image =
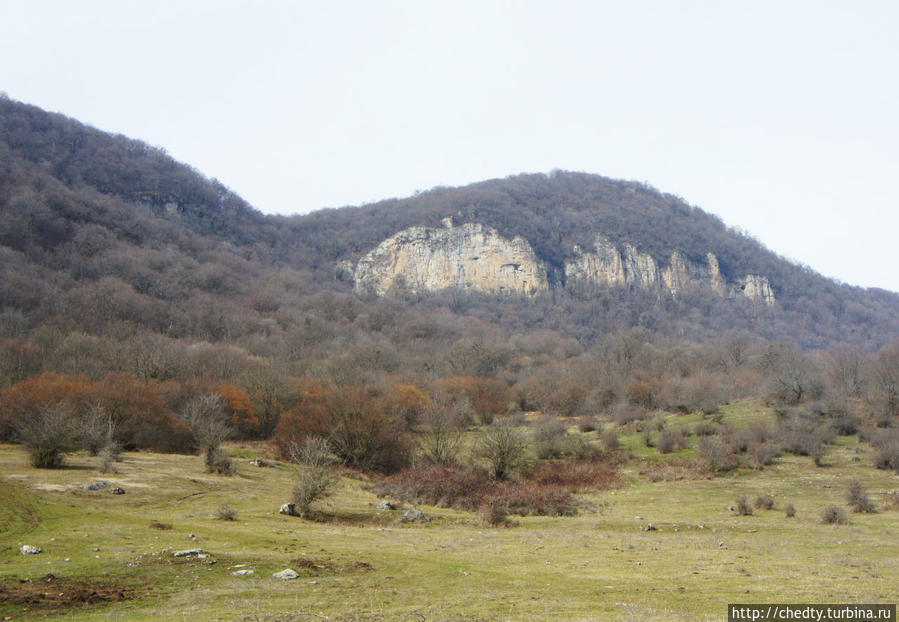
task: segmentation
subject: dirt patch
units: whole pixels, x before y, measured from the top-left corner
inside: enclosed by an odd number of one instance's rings
[[[49,574],[38,579],[30,580],[8,579],[0,580],[0,602],[27,606],[31,608],[48,609],[90,605],[127,600],[134,597],[130,590],[111,585],[66,578]]]

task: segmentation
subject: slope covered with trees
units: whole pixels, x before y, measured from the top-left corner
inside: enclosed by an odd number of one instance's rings
[[[198,447],[200,435],[191,426],[190,405],[215,395],[232,436],[292,438],[333,431],[332,450],[348,464],[383,470],[397,469],[412,446],[406,434],[440,404],[466,421],[488,421],[495,415],[523,408],[564,415],[640,416],[657,408],[673,410],[714,409],[716,404],[739,397],[764,396],[795,406],[813,403],[819,412],[865,411],[872,421],[890,421],[898,409],[896,349],[885,349],[899,332],[899,296],[842,285],[785,261],[685,201],[640,184],[575,173],[519,176],[456,188],[439,188],[408,198],[293,217],[263,216],[222,185],[171,159],[162,151],[8,99],[1,99],[0,118],[0,438],[14,438],[23,421],[58,413],[59,404],[87,424],[107,416],[120,444],[175,450]],[[437,225],[446,217],[493,226],[504,235],[526,237],[559,284],[575,243],[587,246],[598,231],[617,242],[629,242],[662,261],[676,249],[695,259],[714,251],[726,275],[753,273],[769,276],[778,304],[766,310],[743,301],[692,294],[666,298],[617,288],[585,295],[558,288],[531,301],[452,292],[401,299],[360,297],[339,277],[338,262],[355,260],[387,237],[411,225]],[[359,442],[379,438],[377,447]]]

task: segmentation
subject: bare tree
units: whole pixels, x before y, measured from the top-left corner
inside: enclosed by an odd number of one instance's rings
[[[433,400],[423,407],[421,415],[421,427],[420,445],[424,459],[436,464],[448,464],[456,461],[464,439],[465,421],[470,415],[471,409],[467,399],[463,397],[455,399],[444,396],[436,396]]]
[[[64,454],[76,450],[78,446],[76,429],[73,423],[73,414],[70,408],[64,401],[54,406],[45,407],[33,416],[23,417],[20,421],[16,431],[16,437],[25,447],[31,458],[32,465],[37,468],[54,468],[62,466]]]
[[[289,451],[290,459],[300,465],[292,500],[299,516],[303,517],[307,516],[313,503],[331,495],[338,479],[334,466],[337,460],[332,453],[326,440],[320,437],[309,437],[300,445],[294,444]]]
[[[522,466],[524,462],[528,445],[528,439],[525,434],[511,424],[501,423],[485,428],[477,442],[475,454],[489,463],[491,474],[498,480],[506,479]]]
[[[202,394],[193,398],[185,404],[181,415],[193,434],[196,441],[205,455],[205,463],[208,471],[229,474],[232,468],[229,460],[222,460],[218,454],[221,443],[231,435],[232,429],[225,415],[224,402],[221,396],[217,394]]]

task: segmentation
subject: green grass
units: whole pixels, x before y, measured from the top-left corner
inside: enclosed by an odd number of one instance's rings
[[[45,574],[125,585],[138,597],[126,601],[63,610],[23,611],[22,605],[0,604],[0,615],[26,620],[65,615],[67,619],[202,620],[446,620],[723,620],[728,602],[895,602],[898,571],[899,511],[851,515],[851,525],[840,527],[820,524],[820,509],[831,503],[845,507],[844,495],[849,478],[859,477],[878,506],[885,503],[887,491],[899,488],[899,476],[871,468],[872,450],[850,436],[829,451],[826,468],[815,467],[809,458],[786,456],[764,471],[743,471],[716,479],[651,483],[637,475],[639,463],[627,466],[629,487],[583,496],[594,508],[571,518],[526,517],[510,528],[484,528],[471,513],[431,507],[421,508],[434,518],[429,524],[400,524],[398,512],[376,512],[377,498],[362,489],[363,480],[344,478],[336,495],[320,508],[327,519],[319,522],[279,515],[276,510],[291,494],[291,468],[257,468],[241,457],[238,477],[206,475],[200,457],[129,453],[115,475],[98,474],[99,459],[78,454],[70,458],[73,469],[33,470],[20,447],[0,447],[0,577],[37,579]],[[797,507],[797,517],[787,519],[779,508],[742,518],[727,509],[743,494],[751,500],[761,494],[773,494],[780,508],[789,501]],[[127,490],[126,495],[82,491],[81,486],[96,479],[107,479]],[[210,559],[177,562],[167,551],[198,547],[210,553]],[[214,511],[224,502],[239,511],[237,521],[215,520]],[[270,575],[288,566],[302,573],[299,579],[283,582]],[[753,410],[737,405],[723,417],[746,421]],[[243,564],[256,571],[251,577],[232,577],[233,566]],[[19,555],[21,543],[43,548],[41,555]],[[150,528],[153,520],[173,525],[168,531]],[[321,569],[306,569],[295,560],[310,559]],[[652,522],[659,531],[643,531]]]

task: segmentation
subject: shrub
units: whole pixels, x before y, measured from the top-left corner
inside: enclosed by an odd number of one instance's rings
[[[849,523],[848,516],[844,509],[834,505],[828,505],[822,512],[822,523],[829,524],[845,525]]]
[[[667,454],[675,450],[686,449],[689,445],[682,429],[677,430],[671,429],[663,429],[660,433],[656,444],[660,453]]]
[[[508,513],[508,505],[504,500],[498,499],[487,499],[479,506],[478,513],[481,522],[486,525],[491,526],[505,526],[509,524]]]
[[[738,465],[738,460],[721,437],[706,437],[699,440],[698,447],[698,451],[705,463],[707,468],[713,472],[724,472],[735,469]]]
[[[211,460],[207,457],[207,472],[230,476],[237,474],[237,469],[236,465],[228,452],[217,447],[212,454]]]
[[[237,519],[238,513],[235,509],[226,504],[222,504],[216,511],[215,514],[216,519],[220,520],[233,521]]]
[[[533,482],[542,485],[549,485],[561,487],[576,492],[586,490],[599,490],[615,488],[622,484],[621,476],[614,465],[607,461],[591,460],[579,460],[577,461],[547,461],[538,463],[530,477]]]
[[[753,510],[747,498],[744,496],[737,499],[736,510],[737,514],[743,516],[748,516],[753,515]]]
[[[72,414],[70,409],[64,402],[41,409],[37,414],[20,419],[16,431],[16,437],[25,447],[29,454],[32,466],[36,468],[57,468],[63,465],[64,459],[64,454],[78,449],[75,440],[76,431],[72,423]]]
[[[619,439],[617,433],[612,430],[607,430],[601,434],[600,439],[607,451],[616,451],[620,446]]]
[[[775,443],[770,441],[753,446],[749,451],[755,466],[758,468],[771,465],[774,461],[781,454],[779,446]]]
[[[795,517],[796,511],[795,506],[791,503],[787,503],[784,507],[785,517]]]
[[[860,513],[872,513],[876,511],[874,503],[870,500],[862,483],[857,479],[852,479],[849,484],[846,497],[848,502],[851,507],[853,512]]]
[[[312,504],[331,495],[338,481],[338,477],[333,467],[336,458],[331,452],[327,441],[319,437],[311,437],[306,439],[302,445],[294,446],[291,451],[291,459],[300,465],[291,501],[295,504],[297,512],[301,517],[306,517],[310,511]]]
[[[830,426],[832,431],[836,434],[842,436],[849,436],[857,433],[859,429],[860,421],[859,417],[850,413],[842,413],[835,416],[831,422]]]
[[[501,480],[506,479],[523,465],[525,459],[527,447],[527,439],[519,429],[507,424],[499,424],[485,428],[477,442],[475,454],[489,463],[491,475],[496,479]]]
[[[768,495],[761,495],[756,498],[754,502],[754,506],[756,509],[771,510],[775,508],[775,500],[772,496]]]
[[[475,511],[485,499],[494,493],[497,486],[486,469],[475,467],[465,467],[458,464],[432,465],[408,469],[386,477],[372,487],[374,493],[381,496],[388,496],[415,504],[426,504]]]
[[[694,435],[699,436],[710,436],[714,435],[718,433],[718,427],[712,422],[703,421],[698,423],[693,427],[692,431]]]

